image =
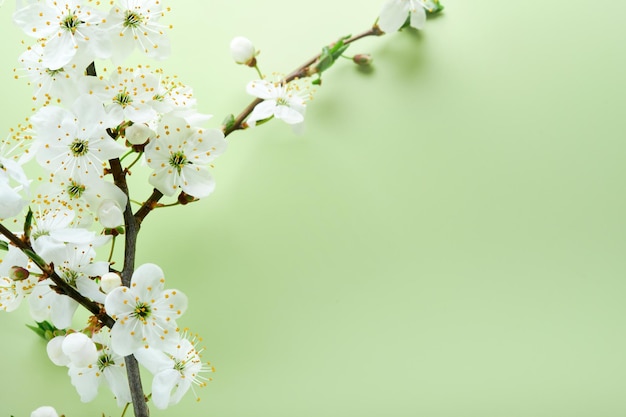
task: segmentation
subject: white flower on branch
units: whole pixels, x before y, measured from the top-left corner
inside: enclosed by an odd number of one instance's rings
[[[42,65],[52,70],[58,69],[65,66],[78,57],[78,67],[84,67],[95,58],[108,58],[111,53],[111,46],[107,34],[100,26],[105,20],[104,13],[82,4],[77,0],[45,0],[29,4],[17,10],[13,16],[14,22],[29,36],[39,39],[44,39]]]
[[[89,360],[79,364],[76,360],[68,364],[69,369],[68,373],[74,386],[79,394],[82,402],[88,402],[93,400],[97,396],[100,385],[105,383],[113,393],[117,400],[118,406],[122,406],[132,401],[126,374],[124,358],[111,350],[110,345],[110,330],[103,328],[93,336],[91,343],[94,347],[92,356],[90,347]],[[98,350],[94,351],[96,346],[98,346]]]
[[[154,374],[152,386],[153,400],[156,407],[160,409],[164,409],[179,402],[187,391],[191,388],[195,395],[194,385],[204,387],[210,379],[202,374],[214,372],[214,368],[207,363],[202,362],[200,356],[202,350],[197,349],[195,341],[187,339],[186,335],[181,335],[175,347],[163,350],[149,348],[139,350],[135,354],[139,362]]]
[[[157,118],[157,111],[153,108],[152,103],[159,86],[159,79],[157,75],[143,68],[127,68],[117,67],[113,73],[108,79],[104,77],[83,77],[80,89],[86,94],[93,95],[99,99],[100,107],[103,102],[112,124],[106,127],[113,127],[125,121],[131,121],[135,123],[148,123]]]
[[[256,80],[250,82],[246,88],[248,93],[264,100],[256,105],[246,122],[250,126],[254,126],[259,121],[265,120],[274,117],[282,120],[286,123],[294,126],[301,125],[304,121],[305,103],[309,96],[301,92],[297,84],[293,83],[289,83],[285,84],[277,82],[271,82],[264,80]]]
[[[108,160],[121,156],[126,148],[121,144],[113,140],[107,133],[106,129],[112,126],[111,120],[103,109],[102,104],[98,99],[90,96],[80,96],[72,106],[72,111],[56,106],[43,107],[32,118],[37,136],[36,140],[40,145],[36,158],[39,164],[59,177],[64,179],[79,177],[87,181],[102,178]]]
[[[28,296],[33,290],[38,281],[38,277],[30,272],[35,267],[23,252],[14,246],[9,246],[8,252],[0,262],[0,311],[5,311],[10,312],[16,310],[19,306],[24,298]]]
[[[33,153],[30,150],[31,137],[24,134],[25,128],[20,127],[19,129],[11,134],[0,142],[0,219],[4,219],[13,217],[20,213],[27,203],[27,199],[30,189],[30,182],[21,165],[31,158]]]
[[[168,57],[170,53],[170,43],[165,31],[166,27],[156,22],[165,14],[159,0],[121,0],[110,10],[105,27],[111,32],[114,52],[112,56],[113,63],[118,64],[128,57],[133,51],[137,47],[149,57],[162,60]]]
[[[409,17],[410,20],[410,26],[419,29],[423,29],[426,21],[426,11],[427,7],[422,0],[389,0],[383,5],[378,22],[380,29],[387,33],[395,32],[401,28]]]
[[[48,104],[61,101],[70,105],[77,96],[78,89],[77,82],[84,68],[77,69],[76,64],[69,64],[63,67],[53,70],[43,65],[43,46],[36,44],[27,49],[18,59],[27,75],[30,80],[30,84],[34,87],[34,92],[33,96],[36,101]]]
[[[197,198],[203,198],[209,195],[214,189],[214,181],[208,170],[208,165],[218,156],[224,152],[226,145],[223,133],[215,129],[205,129],[190,126],[182,117],[165,116],[159,124],[157,136],[148,143],[145,150],[145,155],[148,166],[155,170],[149,178],[149,182],[162,193],[169,196],[174,195],[180,188],[187,194]]]
[[[163,290],[165,280],[162,269],[154,264],[143,264],[134,271],[129,288],[124,286],[113,289],[106,297],[105,309],[116,321],[111,331],[111,346],[114,352],[123,356],[129,355],[140,349],[150,347],[158,349],[163,349],[176,344],[178,338],[176,321],[186,310],[188,301],[186,296],[181,292],[173,289]]]
[[[40,252],[40,256],[48,263],[54,263],[55,272],[67,283],[78,290],[82,295],[100,303],[104,303],[105,294],[101,292],[99,286],[92,278],[101,276],[109,271],[109,262],[101,261],[95,261],[95,248],[103,245],[110,240],[110,236],[97,236],[88,244],[57,244],[51,243]],[[72,318],[78,306],[78,302],[67,296],[59,294],[49,286],[54,285],[52,280],[48,278],[38,283],[29,298],[31,315],[36,321],[41,322],[49,318],[54,325],[59,328],[67,328],[71,326]]]

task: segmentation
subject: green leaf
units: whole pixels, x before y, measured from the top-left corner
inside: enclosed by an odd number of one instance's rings
[[[316,68],[318,74],[323,72],[329,69],[342,54],[346,51],[349,46],[344,43],[345,40],[350,38],[350,34],[341,38],[331,46],[324,46],[320,55]],[[319,83],[314,82],[314,84],[319,85]]]
[[[55,337],[55,336],[65,334],[65,332],[55,327],[54,325],[47,321],[41,322],[36,322],[37,326],[25,325],[30,329],[34,331],[34,332],[45,340],[48,341]]]
[[[46,261],[44,260],[32,250],[28,249],[24,249],[23,252],[32,260],[39,266],[40,265],[47,265]]]
[[[26,239],[26,243],[30,241],[30,236],[32,228],[33,214],[33,213],[30,207],[29,207],[25,218],[24,227],[24,235]]]
[[[26,327],[27,327],[37,334],[39,336],[45,340],[46,340],[45,333],[46,332],[39,327],[37,327],[30,325],[26,325]]]
[[[0,250],[8,251],[8,243],[4,241],[0,241]]]

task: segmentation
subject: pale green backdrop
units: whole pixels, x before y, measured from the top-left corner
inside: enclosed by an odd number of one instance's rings
[[[621,417],[626,415],[626,201],[625,78],[626,2],[447,0],[445,14],[428,22],[424,33],[408,31],[358,43],[350,52],[371,52],[376,62],[372,73],[362,73],[345,60],[326,76],[308,109],[306,134],[294,137],[288,126],[277,122],[229,137],[229,149],[215,164],[217,187],[213,197],[185,209],[159,211],[148,218],[140,239],[139,262],[157,262],[163,267],[169,284],[189,294],[190,307],[181,323],[204,336],[205,355],[217,368],[213,382],[199,392],[199,404],[189,395],[180,405],[152,416],[283,417]],[[261,50],[260,63],[265,72],[288,72],[336,37],[366,29],[374,20],[383,2],[354,0],[211,2],[179,0],[171,2],[173,58],[159,65],[194,88],[203,111],[217,115],[212,125],[217,126],[225,114],[241,110],[250,101],[243,88],[254,72],[232,64],[227,45],[234,35],[248,36]],[[29,320],[27,309],[0,317],[0,416],[27,417],[36,406],[49,403],[70,417],[119,416],[106,388],[94,403],[81,404],[63,369],[52,365],[45,356],[45,344],[23,327]],[[29,90],[24,81],[11,80],[22,36],[11,23],[12,1],[0,8],[3,39],[1,43],[2,126],[3,132],[30,113]],[[150,190],[135,187],[141,200]]]

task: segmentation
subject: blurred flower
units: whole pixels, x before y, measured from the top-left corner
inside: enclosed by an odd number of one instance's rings
[[[394,32],[402,27],[410,14],[410,26],[419,29],[423,29],[426,19],[426,6],[421,0],[388,0],[384,5],[380,13],[378,24],[381,30],[387,33]]]

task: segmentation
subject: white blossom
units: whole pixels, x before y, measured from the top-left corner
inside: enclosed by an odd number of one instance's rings
[[[26,73],[27,77],[30,79],[30,83],[35,89],[33,97],[36,101],[45,104],[49,104],[59,102],[70,104],[75,100],[78,94],[77,82],[85,68],[79,68],[74,64],[68,64],[63,67],[55,69],[50,69],[43,64],[43,47],[39,44],[35,44],[27,49],[18,59]]]
[[[305,103],[307,96],[302,94],[296,84],[292,83],[285,84],[276,82],[270,82],[266,80],[256,80],[250,82],[246,88],[248,93],[264,100],[261,103],[257,104],[246,121],[249,126],[254,126],[256,122],[274,117],[282,120],[286,123],[292,125],[298,125],[304,122]]]
[[[154,171],[149,178],[149,182],[162,193],[169,196],[173,195],[181,189],[187,194],[197,198],[207,197],[214,190],[214,181],[208,170],[208,165],[225,150],[226,146],[223,133],[215,129],[204,129],[191,126],[183,119],[177,117],[165,116],[159,125],[157,137],[149,142],[145,149],[146,162]]]
[[[423,29],[426,19],[426,11],[427,7],[422,0],[388,0],[383,6],[380,14],[378,24],[381,30],[387,33],[394,32],[401,28],[408,17],[411,26],[417,29]]]
[[[41,251],[40,255],[47,263],[54,263],[55,272],[67,283],[75,288],[83,295],[100,303],[104,303],[105,294],[101,292],[99,286],[91,277],[98,277],[108,272],[109,266],[107,261],[95,261],[95,248],[104,244],[110,240],[110,236],[96,237],[90,244],[74,244],[52,245]],[[78,302],[67,296],[57,293],[49,287],[55,283],[49,278],[38,283],[29,298],[29,302],[31,315],[36,321],[41,322],[49,318],[54,325],[59,328],[67,328],[71,326],[72,318],[78,306]]]
[[[56,106],[49,106],[41,108],[32,118],[37,134],[37,140],[41,145],[36,157],[39,164],[59,177],[64,179],[80,177],[86,181],[102,178],[108,160],[121,156],[125,149],[123,145],[113,140],[106,131],[112,124],[100,101],[94,97],[88,96],[80,96],[72,106],[72,111]]]
[[[33,264],[21,250],[13,246],[9,246],[8,252],[0,262],[0,311],[12,312],[18,308],[24,298],[31,294],[38,281],[38,277],[29,271],[35,268]]]
[[[130,287],[123,286],[114,289],[106,296],[105,309],[116,321],[111,331],[111,346],[114,352],[125,357],[141,348],[152,347],[161,349],[176,343],[177,339],[177,327],[176,320],[183,314],[187,307],[187,298],[182,292],[173,289],[167,290],[162,289],[165,281],[162,269],[154,264],[143,264],[135,270],[131,278]]]
[[[159,84],[159,77],[153,73],[143,68],[127,68],[117,67],[109,78],[99,77],[84,77],[80,87],[83,92],[98,98],[101,107],[103,103],[112,123],[116,126],[124,121],[131,121],[135,123],[145,123],[153,121],[157,116],[157,111],[153,108],[152,103]]]
[[[14,22],[29,36],[39,39],[44,39],[42,65],[52,70],[62,68],[76,58],[83,68],[95,58],[108,58],[111,53],[110,39],[99,25],[105,22],[105,14],[95,9],[84,5],[78,0],[44,0],[37,2],[31,3],[17,10],[13,16]]]
[[[113,393],[117,400],[118,407],[132,401],[126,374],[124,358],[114,352],[110,348],[110,333],[108,329],[102,329],[98,333],[94,334],[92,344],[96,342],[99,348],[89,360],[80,364],[75,361],[67,365],[69,368],[68,373],[74,386],[81,397],[81,401],[86,402],[92,401],[96,396],[99,390],[99,386],[105,383]]]
[[[185,335],[181,335],[176,346],[162,350],[150,348],[138,350],[135,354],[139,362],[153,373],[152,392],[154,405],[160,409],[164,409],[179,402],[188,390],[194,386],[204,387],[210,379],[202,374],[214,372],[214,368],[207,363],[202,362],[200,356],[201,351],[197,350],[194,342],[187,339]]]
[[[114,52],[112,56],[113,63],[118,64],[128,57],[133,51],[137,47],[149,57],[157,59],[166,59],[170,53],[170,42],[164,31],[166,28],[157,21],[165,14],[159,0],[120,0],[113,6],[108,16],[106,28],[111,32]]]

